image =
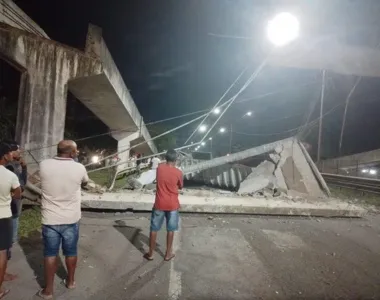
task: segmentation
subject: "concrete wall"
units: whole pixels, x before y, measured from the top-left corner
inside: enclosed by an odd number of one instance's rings
[[[321,172],[326,173],[346,174],[355,175],[360,168],[373,166],[380,163],[380,149],[375,150],[356,154],[332,159],[323,160],[318,166]],[[350,173],[344,172],[346,171],[342,172],[343,169],[347,169]]]
[[[28,16],[11,0],[0,0],[0,21],[9,25],[35,34],[42,37],[48,38],[47,34],[43,31],[41,27],[39,26]]]
[[[47,147],[47,145],[54,145],[63,138],[66,112],[67,83],[70,79],[102,73],[102,66],[101,62],[87,56],[78,50],[63,45],[45,38],[30,34],[18,29],[0,23],[0,52],[4,58],[17,65],[22,74],[19,99],[19,104],[16,133],[16,138],[24,149],[32,149],[32,154],[37,161],[55,155],[55,147]]]

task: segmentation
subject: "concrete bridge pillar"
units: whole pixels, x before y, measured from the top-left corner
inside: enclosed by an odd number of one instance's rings
[[[66,110],[67,86],[64,81],[62,83],[62,76],[58,77],[51,72],[41,73],[37,69],[29,69],[28,72],[23,74],[20,86],[19,103],[16,131],[16,140],[22,145],[23,149],[28,150],[26,156],[28,163],[35,164],[46,158],[56,155],[56,144],[63,138],[64,134]]]
[[[131,142],[139,137],[139,131],[135,131],[137,132],[128,132],[112,133],[113,138],[117,140],[118,142],[118,152],[125,151],[119,154],[118,153],[119,160],[120,159],[119,163],[124,162],[126,163],[118,166],[118,169],[122,169],[128,167],[128,160],[130,155],[130,151],[126,149],[131,147]]]

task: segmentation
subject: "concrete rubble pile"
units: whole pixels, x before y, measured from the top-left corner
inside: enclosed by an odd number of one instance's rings
[[[328,188],[314,163],[301,143],[296,139],[288,139],[250,149],[224,157],[220,157],[209,161],[197,162],[192,165],[188,162],[183,168],[185,175],[185,181],[200,183],[217,188],[226,188],[237,191],[238,195],[246,196],[263,195],[271,197],[275,196],[286,195],[293,197],[313,196],[312,197],[322,198],[330,195]],[[260,163],[257,167],[252,168],[245,165],[235,163],[244,159],[263,154],[267,154],[268,158]]]
[[[322,198],[330,195],[328,188],[314,163],[301,143],[295,138],[290,138],[246,150],[226,156],[208,160],[197,160],[192,158],[191,155],[182,155],[178,167],[183,171],[184,175],[185,185],[189,184],[204,185],[215,188],[236,191],[238,195],[245,196],[253,196],[262,195],[269,197],[284,195],[292,197],[297,197],[310,196],[318,198]],[[154,189],[154,178],[146,175],[149,171],[144,173],[138,178],[133,178],[128,182],[133,189],[140,189],[144,187],[147,189]],[[256,167],[252,167],[244,164],[245,159],[265,154],[268,158],[263,161]],[[151,180],[146,181],[147,177]]]

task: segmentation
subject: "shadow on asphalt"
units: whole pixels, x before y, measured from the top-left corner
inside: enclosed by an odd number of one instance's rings
[[[126,274],[97,292],[91,296],[88,300],[111,299],[132,299],[132,297],[146,285],[154,280],[156,274],[165,263],[164,260],[159,264],[149,271],[144,272],[140,275],[136,276],[136,273],[148,263],[148,261],[143,261],[143,262],[130,271]],[[129,298],[124,298],[126,294]],[[134,280],[130,281],[132,277]]]
[[[32,269],[36,278],[37,283],[38,283],[42,289],[45,285],[44,280],[44,267],[43,246],[43,242],[41,236],[41,232],[35,231],[27,238],[20,238],[19,244],[23,251],[27,261],[29,265]],[[67,273],[62,261],[60,257],[58,257],[58,261],[57,276],[62,280],[67,279]]]
[[[148,250],[149,246],[149,237],[143,234],[141,229],[135,227],[127,226],[124,221],[120,220],[118,220],[114,226],[114,228],[124,235],[130,242],[132,244],[144,255],[146,252],[145,248],[144,250],[144,244]],[[164,254],[160,248],[160,244],[157,243],[156,247],[156,251],[160,256],[164,258]]]

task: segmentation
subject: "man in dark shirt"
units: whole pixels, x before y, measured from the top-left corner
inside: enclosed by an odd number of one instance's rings
[[[183,188],[183,174],[176,166],[177,154],[175,150],[168,150],[166,154],[166,163],[158,165],[156,180],[157,184],[155,201],[151,216],[150,237],[150,251],[143,256],[148,260],[153,260],[153,253],[156,246],[157,232],[161,229],[164,219],[166,219],[167,237],[167,247],[165,257],[165,261],[170,261],[175,255],[172,250],[172,248],[174,237],[174,232],[178,231],[179,223],[179,211],[180,206],[178,196],[178,190]]]
[[[26,185],[27,179],[27,167],[21,156],[21,152],[18,143],[14,141],[7,141],[4,143],[7,143],[11,149],[12,153],[13,161],[9,162],[5,167],[13,168],[13,171],[17,176],[19,180],[22,191]],[[12,199],[11,206],[12,213],[13,231],[13,243],[17,242],[18,238],[18,233],[19,217],[21,213],[22,209],[22,199]]]

